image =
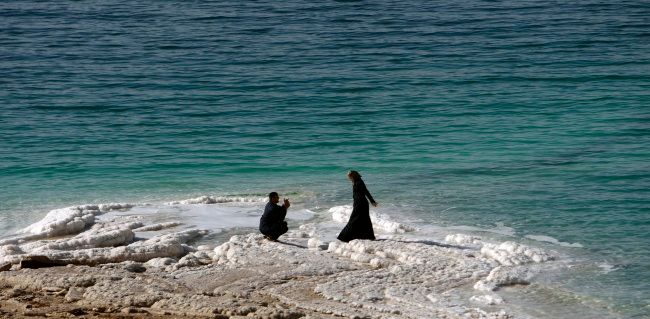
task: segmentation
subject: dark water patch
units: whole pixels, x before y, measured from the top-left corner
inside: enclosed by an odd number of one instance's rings
[[[242,20],[243,18],[238,16],[232,15],[233,16],[227,15],[214,15],[212,16],[192,17],[191,20],[202,22],[206,22],[217,21],[215,22],[223,21],[234,22],[232,21]]]

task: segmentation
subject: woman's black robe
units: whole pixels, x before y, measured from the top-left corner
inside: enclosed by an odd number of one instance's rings
[[[369,204],[366,197],[373,203],[375,202],[373,198],[367,189],[363,180],[358,180],[353,185],[353,210],[347,224],[337,237],[340,240],[344,242],[348,242],[354,239],[375,239],[374,233],[369,213]]]

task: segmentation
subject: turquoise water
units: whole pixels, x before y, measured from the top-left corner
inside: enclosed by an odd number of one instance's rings
[[[518,236],[543,235],[583,246],[570,250],[573,255],[610,266],[614,271],[571,276],[566,283],[573,290],[602,299],[624,317],[644,317],[650,310],[650,5],[643,2],[604,3],[599,1],[549,2],[523,1],[417,1],[391,2],[331,1],[312,3],[294,1],[198,2],[169,1],[156,3],[84,1],[70,2],[3,1],[0,5],[0,196],[0,233],[7,233],[40,219],[50,209],[83,203],[160,201],[209,194],[264,194],[270,190],[313,194],[307,206],[321,207],[350,201],[346,170],[359,169],[376,199],[394,213],[417,218],[426,224],[489,227],[499,224],[515,229]]]

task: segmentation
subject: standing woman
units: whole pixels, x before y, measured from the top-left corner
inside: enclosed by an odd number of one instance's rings
[[[360,175],[357,171],[352,170],[348,172],[347,176],[353,184],[353,210],[348,222],[337,238],[344,242],[348,242],[354,239],[366,239],[375,240],[372,224],[369,214],[369,205],[366,197],[369,199],[373,206],[377,207],[377,204],[367,189]]]

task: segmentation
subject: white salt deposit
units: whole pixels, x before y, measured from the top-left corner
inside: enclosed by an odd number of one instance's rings
[[[482,291],[494,291],[499,287],[520,284],[524,285],[529,284],[534,272],[529,267],[521,266],[510,267],[506,266],[500,266],[493,269],[492,270],[487,277],[481,280],[474,285],[474,289]]]
[[[463,234],[450,234],[445,237],[445,242],[452,244],[464,246],[468,246],[480,249],[480,254],[487,259],[493,260],[504,266],[513,266],[531,263],[539,263],[555,259],[555,254],[539,248],[536,248],[510,241],[503,242],[497,244],[485,242],[479,237]]]
[[[213,247],[209,245],[199,245],[197,248],[198,251],[212,251],[213,249]]]
[[[173,269],[179,269],[183,267],[194,267],[204,265],[211,264],[215,255],[213,251],[198,251],[189,253],[181,258],[177,263],[173,265]]]
[[[95,223],[95,217],[108,212],[119,210],[125,210],[134,206],[130,204],[103,204],[101,205],[86,205],[69,207],[50,211],[43,219],[19,231],[18,234],[8,239],[0,240],[0,246],[10,244],[17,244],[44,238],[68,235],[78,233],[89,227]]]
[[[437,317],[441,318],[454,317],[458,311],[467,313],[467,308],[455,304],[448,293],[466,285],[470,285],[489,272],[491,266],[489,262],[474,258],[469,258],[459,249],[419,243],[388,240],[382,241],[363,241],[355,240],[348,243],[332,242],[329,246],[328,251],[340,256],[369,266],[371,270],[340,274],[334,280],[316,285],[316,291],[333,300],[352,302],[360,307],[372,309],[381,313],[392,314],[386,317],[391,317],[397,314],[414,318]]]
[[[506,266],[520,265],[528,263],[538,263],[554,259],[554,256],[543,250],[538,248],[534,248],[521,244],[510,241],[507,241],[499,244],[495,244],[485,243],[480,251],[483,256],[493,259]]]
[[[5,244],[7,245],[0,246],[0,257],[7,255],[11,255],[22,254],[23,252],[21,248],[17,245],[13,244]]]
[[[403,224],[398,222],[392,221],[388,215],[378,213],[374,211],[370,211],[370,215],[374,230],[380,230],[386,233],[395,234],[401,234],[407,232],[411,232],[416,230],[416,228],[409,225]],[[351,215],[353,209],[351,205],[344,205],[342,206],[336,206],[329,209],[329,211],[332,215],[333,220],[340,223],[347,223]]]
[[[77,233],[81,231],[85,228],[93,224],[95,220],[95,216],[100,215],[115,210],[129,209],[134,206],[130,204],[104,204],[100,205],[86,205],[69,207],[50,211],[42,220],[27,227],[19,232],[23,234],[31,234],[30,239],[59,236]]]
[[[482,242],[480,237],[462,234],[450,234],[445,237],[445,242],[452,244],[470,246],[476,246],[481,247],[484,243]]]
[[[106,247],[108,243],[100,239],[115,243],[115,238],[111,235],[118,234],[118,238],[122,234],[111,230],[105,233],[99,233],[95,238],[84,234],[79,239],[64,240],[52,242],[40,241],[24,245],[20,247],[21,254],[0,255],[0,262],[18,263],[24,257],[37,255],[47,257],[52,260],[76,264],[96,264],[129,261],[145,262],[151,259],[161,257],[180,257],[193,250],[193,248],[184,244],[204,235],[206,231],[196,230],[189,230],[156,236],[147,240],[134,242],[127,245],[133,238],[133,234],[129,228],[124,229],[125,238],[120,239],[126,245],[115,247]],[[63,250],[73,248],[75,250]],[[89,246],[92,242],[93,248]]]
[[[178,222],[168,222],[164,223],[160,223],[151,225],[144,226],[134,229],[134,231],[144,232],[149,231],[159,231],[164,229],[171,228],[182,225],[182,223]]]
[[[531,267],[525,265],[530,264],[536,264],[556,259],[555,254],[539,248],[535,248],[509,241],[504,242],[497,244],[489,243],[482,241],[480,237],[462,234],[453,234],[446,236],[445,241],[454,244],[474,247],[480,251],[481,257],[491,261],[497,262],[500,266],[493,268],[490,272],[488,276],[475,283],[474,289],[482,291],[493,291],[502,286],[521,284],[528,284],[536,271]],[[494,300],[484,296],[476,297],[474,301],[489,305],[502,303],[503,301]]]
[[[504,299],[497,295],[481,295],[479,296],[474,296],[470,297],[470,301],[471,301],[485,305],[499,305],[504,303]]]
[[[144,265],[149,267],[164,268],[177,262],[177,260],[172,258],[164,257],[156,257],[158,258],[153,258],[146,262]]]
[[[79,234],[71,238],[62,239],[51,241],[42,242],[43,246],[33,248],[32,252],[52,250],[68,250],[103,247],[110,247],[129,244],[134,240],[134,234],[132,229],[143,225],[140,223],[127,223],[114,225],[110,224],[102,223],[93,225],[90,229]],[[31,245],[24,245],[28,247]]]
[[[237,227],[256,229],[265,200],[254,205],[232,201],[223,203],[214,198],[200,198],[163,206],[137,206],[122,204],[77,206],[50,212],[44,219],[28,227],[17,237],[0,242],[0,262],[17,263],[26,256],[43,255],[53,260],[76,264],[100,264],[128,262],[124,264],[128,271],[139,272],[148,267],[155,271],[185,274],[192,269],[238,269],[259,274],[273,273],[266,280],[273,284],[267,289],[263,280],[250,290],[266,289],[265,293],[296,307],[345,316],[356,313],[379,318],[508,318],[507,314],[500,311],[493,313],[481,309],[476,306],[504,307],[507,303],[494,292],[498,287],[531,283],[536,273],[532,266],[557,258],[554,253],[513,242],[491,243],[480,237],[463,234],[448,234],[442,243],[426,237],[426,234],[411,235],[419,231],[414,227],[393,221],[388,216],[371,212],[374,227],[386,233],[403,235],[375,241],[359,240],[343,243],[333,238],[351,214],[352,206],[336,206],[328,210],[335,222],[308,223],[292,229],[280,238],[281,242],[269,242],[257,233],[234,236],[226,243],[210,242],[194,247],[196,240],[206,235]],[[287,217],[294,221],[308,219],[316,213],[300,208],[290,210]],[[306,295],[319,295],[319,302],[310,302]],[[486,292],[471,297],[477,290]],[[109,290],[110,286],[96,288]],[[471,293],[459,294],[461,290]]]
[[[328,248],[329,243],[326,243],[317,238],[310,238],[307,243],[307,246],[311,249],[317,249],[324,250]]]
[[[270,289],[271,294],[284,302],[303,309],[310,309],[342,316],[350,316],[350,308],[355,315],[382,318],[461,318],[463,314],[470,318],[508,318],[506,313],[489,313],[469,305],[465,306],[454,301],[453,291],[472,284],[490,272],[491,263],[475,258],[469,258],[459,249],[419,243],[389,240],[369,241],[354,240],[349,243],[331,242],[327,251],[305,249],[298,246],[266,241],[258,234],[233,236],[228,242],[214,248],[214,261],[219,265],[244,269],[257,269],[262,266],[280,268],[281,272],[273,278],[293,278],[282,285]],[[306,287],[312,287],[313,291],[332,302],[312,302],[304,297]],[[318,280],[302,281],[296,278],[318,275]]]
[[[104,205],[86,205],[70,207],[51,211],[41,220],[27,227],[14,237],[0,242],[0,262],[18,263],[22,259],[29,256],[45,256],[55,261],[77,264],[92,264],[127,261],[145,261],[159,257],[171,257],[178,258],[195,249],[185,244],[206,234],[206,231],[194,229],[159,234],[149,239],[136,241],[134,230],[141,231],[163,230],[179,226],[180,222],[168,222],[144,226],[141,216],[121,215],[135,206],[130,204],[106,204]],[[97,216],[114,211],[113,218],[98,221]],[[47,239],[55,236],[64,238]]]

